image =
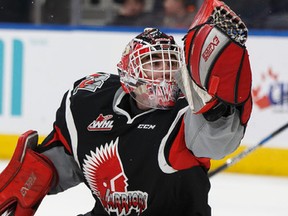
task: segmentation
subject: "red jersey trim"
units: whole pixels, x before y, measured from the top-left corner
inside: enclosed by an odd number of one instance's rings
[[[71,154],[72,154],[72,152],[71,148],[68,143],[64,136],[63,135],[60,129],[60,127],[59,129],[56,125],[55,128],[56,133],[53,134],[53,138],[50,140],[45,144],[46,147],[50,145],[55,142],[60,141],[63,145],[66,150]]]
[[[169,161],[172,167],[177,170],[182,170],[190,168],[196,166],[203,166],[207,169],[211,168],[210,167],[210,158],[199,158],[194,155],[193,154],[186,146],[185,141],[185,131],[184,133],[185,127],[184,120],[182,120],[180,129],[174,141],[170,150],[169,157]]]

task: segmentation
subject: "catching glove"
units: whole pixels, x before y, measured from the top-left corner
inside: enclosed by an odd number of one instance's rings
[[[252,107],[251,94],[251,84],[252,80],[250,64],[247,50],[245,44],[247,38],[248,30],[243,22],[224,2],[216,0],[206,0],[201,7],[194,20],[187,34],[184,38],[184,48],[186,67],[183,67],[181,72],[176,78],[191,108],[194,113],[205,113],[214,107],[225,103],[224,108],[230,106],[238,108],[241,113],[241,122],[244,126],[249,119]]]

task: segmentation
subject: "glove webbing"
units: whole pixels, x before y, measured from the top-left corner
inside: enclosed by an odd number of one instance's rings
[[[223,6],[215,7],[209,19],[209,22],[211,22],[217,26],[228,35],[231,39],[244,46],[245,43],[247,39],[248,34],[248,30],[246,26],[239,16],[234,13],[227,5],[221,5]]]

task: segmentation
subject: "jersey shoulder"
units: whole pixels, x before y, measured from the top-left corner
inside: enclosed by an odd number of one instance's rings
[[[102,72],[99,72],[92,74],[85,77],[76,81],[74,84],[72,95],[81,94],[93,94],[98,91],[102,91],[108,88],[114,88],[118,89],[120,87],[120,83],[119,76],[114,74],[106,73]]]

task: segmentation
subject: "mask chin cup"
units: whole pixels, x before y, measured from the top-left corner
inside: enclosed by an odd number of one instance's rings
[[[130,92],[131,97],[139,104],[147,108],[159,109],[164,110],[171,109],[175,104],[178,97],[179,92],[179,88],[175,82],[167,82],[163,81],[163,82],[155,84],[151,83],[143,83],[134,88],[134,90]]]

